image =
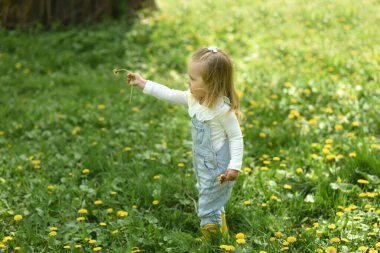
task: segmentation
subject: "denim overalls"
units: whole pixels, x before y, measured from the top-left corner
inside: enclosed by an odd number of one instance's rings
[[[210,129],[208,121],[202,122],[196,119],[196,114],[192,118],[192,134],[193,146],[192,150],[193,154],[193,164],[197,180],[196,188],[198,189],[199,195],[198,216],[200,217],[201,221],[200,225],[203,226],[207,224],[217,224],[222,225],[221,218],[221,212],[224,212],[224,206],[229,198],[235,181],[226,181],[222,184],[219,183],[218,176],[225,172],[230,161],[229,139],[227,139],[222,147],[219,151],[215,152],[212,145],[210,134]]]

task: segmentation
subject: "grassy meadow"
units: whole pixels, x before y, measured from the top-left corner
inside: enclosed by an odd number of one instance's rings
[[[51,30],[0,30],[0,252],[227,252],[343,252],[374,253],[380,251],[380,3],[376,0],[299,1],[267,0],[215,0],[156,0],[161,10],[154,13],[144,12],[134,21],[105,19],[99,24],[64,27],[57,25]],[[236,83],[245,119],[241,124],[245,142],[243,167],[225,210],[231,238],[211,244],[202,244],[193,239],[199,236],[199,220],[196,213],[197,197],[191,151],[191,126],[186,107],[169,104],[143,94],[138,88],[133,88],[132,100],[123,75],[113,76],[113,68],[124,68],[141,73],[144,77],[177,89],[187,90],[187,59],[197,47],[215,45],[229,53],[234,62],[236,73]]]

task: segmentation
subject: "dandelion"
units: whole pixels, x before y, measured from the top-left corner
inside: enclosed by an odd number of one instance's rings
[[[279,250],[284,251],[290,250],[289,249],[289,247],[284,247]]]
[[[105,105],[104,104],[100,104],[96,107],[100,110],[104,110],[105,109]]]
[[[84,174],[88,174],[90,171],[90,170],[86,168],[82,170],[83,175]]]
[[[96,205],[99,205],[103,203],[102,200],[97,200],[93,203]]]
[[[128,73],[126,74],[132,73],[132,72],[126,69],[113,69],[113,73],[114,75],[118,75],[120,71],[121,72],[123,71]],[[133,90],[133,85],[131,85],[130,98],[129,103],[131,103]]]
[[[380,147],[376,144],[371,144],[370,147],[370,149],[374,150],[379,148]]]
[[[2,241],[3,243],[7,243],[8,241],[12,241],[13,239],[13,237],[11,236],[5,236]]]
[[[288,184],[286,184],[282,187],[287,190],[293,189],[292,188],[292,186]]]
[[[64,245],[64,247],[62,248],[66,249],[70,249],[70,246],[68,245]]]
[[[270,240],[272,242],[276,240],[276,238],[274,237],[270,237],[269,241]]]
[[[85,217],[81,216],[76,219],[78,221],[84,221],[85,219]]]
[[[365,251],[369,248],[365,246],[361,246],[357,249],[361,251]]]
[[[0,244],[0,249],[2,249],[6,247],[5,244],[1,243]]]
[[[249,200],[245,200],[247,201],[244,201],[244,205],[251,205],[253,203]]]
[[[81,244],[77,244],[73,247],[78,248],[82,248],[82,245]]]
[[[118,210],[120,211],[117,211],[117,216],[120,217],[127,217],[128,216],[128,212],[122,210]]]
[[[127,151],[125,152],[131,151],[132,148],[130,147],[126,147],[125,146],[124,151]]]
[[[152,178],[155,180],[159,180],[160,179],[160,175],[156,175]]]
[[[102,248],[98,246],[98,247],[93,248],[94,251],[100,251]]]
[[[21,247],[17,246],[14,248],[14,249],[18,251],[21,250]]]
[[[117,195],[117,192],[113,191],[111,191],[110,194],[114,196]]]
[[[344,215],[344,213],[342,212],[337,212],[336,215],[340,217]]]
[[[151,203],[154,205],[158,205],[159,203],[159,201],[158,200],[155,200]]]
[[[356,121],[353,121],[352,124],[352,126],[356,127],[360,126],[360,122]]]
[[[99,225],[105,227],[103,226],[107,226],[107,223],[103,222],[100,222]]]
[[[234,251],[235,249],[235,247],[231,245],[220,245],[220,248],[225,250],[226,251]]]
[[[363,184],[368,184],[369,182],[369,181],[362,179],[357,180],[358,183]]]
[[[301,174],[303,171],[303,169],[301,168],[297,168],[296,171],[297,174]]]
[[[245,237],[246,236],[242,233],[238,233],[238,235],[237,233],[235,237],[237,238],[235,239],[244,239]]]
[[[331,242],[338,243],[341,241],[339,238],[335,237],[331,239]]]
[[[89,242],[91,244],[95,244],[96,242],[96,240],[92,239],[90,239]]]
[[[113,213],[113,209],[111,208],[109,208],[105,211],[108,213]]]
[[[326,248],[326,252],[329,253],[336,253],[337,251],[337,249],[335,247],[331,246],[330,246]]]
[[[83,214],[87,214],[88,212],[88,210],[86,209],[80,209],[79,208],[78,213]]]
[[[296,237],[292,236],[291,236],[287,238],[287,242],[292,243],[296,241],[297,240]]]
[[[238,239],[235,241],[239,244],[245,244],[246,242],[246,240],[244,239]]]
[[[57,235],[57,232],[55,231],[51,231],[49,234],[49,236],[53,236],[52,237]]]
[[[277,232],[276,231],[274,235],[278,238],[282,236],[282,232],[278,231]]]
[[[183,162],[179,162],[181,163],[178,163],[178,167],[184,167],[184,163]]]
[[[14,216],[14,220],[17,221],[21,221],[23,218],[23,216],[18,214]]]
[[[328,227],[330,229],[335,229],[337,227],[333,224],[329,224]]]

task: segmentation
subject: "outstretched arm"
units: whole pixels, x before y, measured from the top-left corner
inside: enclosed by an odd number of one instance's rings
[[[183,91],[172,89],[164,85],[151,81],[143,79],[139,74],[135,73],[131,73],[129,74],[128,75],[128,84],[131,85],[135,85],[139,87],[143,90],[143,93],[151,95],[161,100],[169,102],[176,104],[181,104],[186,105],[187,103],[187,97],[189,93],[189,91]]]

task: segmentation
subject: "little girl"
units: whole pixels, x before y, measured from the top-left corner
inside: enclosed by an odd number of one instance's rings
[[[144,79],[137,73],[128,73],[128,85],[135,85],[141,88],[145,94],[149,94],[159,99],[177,104],[188,105],[188,113],[192,119],[193,163],[197,180],[196,187],[199,193],[198,214],[200,218],[201,231],[204,235],[203,239],[209,241],[220,231],[224,236],[228,235],[224,206],[230,197],[233,185],[242,165],[243,149],[243,139],[238,119],[241,114],[239,110],[239,100],[235,90],[233,79],[233,65],[227,54],[213,47],[201,48],[194,53],[188,63],[188,84],[189,90],[185,91],[173,90],[163,85]]]

